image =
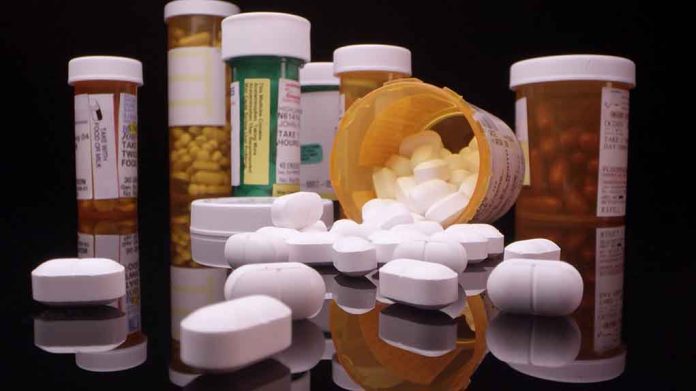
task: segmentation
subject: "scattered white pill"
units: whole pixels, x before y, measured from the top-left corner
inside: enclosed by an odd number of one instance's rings
[[[386,167],[382,167],[375,170],[372,175],[373,183],[374,190],[378,198],[391,199],[395,198],[395,186],[397,178],[395,173],[390,169]]]
[[[414,212],[422,214],[426,212],[435,202],[454,192],[450,184],[440,179],[434,179],[419,184],[412,189],[409,195],[411,202],[410,206]]]
[[[544,238],[539,238],[535,239],[531,239],[513,242],[504,248],[504,259],[522,258],[529,259],[559,260],[561,251],[560,247],[552,241]]]
[[[444,158],[453,154],[452,153],[449,149],[446,148],[442,148],[440,151],[440,158]]]
[[[465,248],[469,264],[478,263],[486,259],[488,255],[488,240],[481,234],[473,232],[465,232],[449,231],[432,234],[429,239],[432,241],[454,241],[459,243]]]
[[[309,226],[305,227],[300,230],[302,232],[325,232],[329,231],[325,223],[321,220],[320,220]]]
[[[192,367],[204,370],[230,370],[249,365],[280,352],[291,345],[291,309],[278,300],[268,296],[255,295],[206,306],[193,312],[181,321],[181,361]]]
[[[395,197],[397,201],[402,203],[406,205],[410,205],[410,191],[418,184],[413,176],[404,176],[406,177],[401,177],[396,180],[395,189]]]
[[[469,197],[460,192],[455,192],[444,197],[433,204],[429,207],[425,214],[425,218],[429,220],[434,221],[442,225],[446,226],[455,222],[460,215],[467,206],[469,202]]]
[[[310,370],[321,361],[325,346],[324,334],[320,328],[314,323],[308,320],[300,320],[292,323],[292,343],[290,347],[272,357],[288,368],[292,374],[302,373]]]
[[[463,272],[467,265],[467,256],[466,251],[463,246],[453,241],[405,241],[396,246],[393,252],[393,258],[404,258],[413,259],[445,265],[457,273]]]
[[[378,334],[380,339],[391,346],[423,356],[430,357],[439,357],[456,349],[457,333],[457,322],[445,314],[438,311],[431,311],[414,308],[400,304],[393,304],[380,311],[378,323],[379,327]]]
[[[471,174],[465,178],[459,187],[458,191],[463,194],[470,198],[472,197],[477,184],[478,176],[477,174]]]
[[[419,146],[426,145],[433,145],[439,148],[442,148],[442,140],[440,136],[437,132],[430,130],[424,130],[426,131],[417,132],[402,139],[399,149],[399,154],[403,156],[410,157]]]
[[[374,198],[364,203],[361,209],[361,214],[363,221],[370,220],[378,216],[383,209],[388,206],[392,205],[399,204],[397,201],[390,199],[386,199]],[[409,209],[404,206],[405,208]]]
[[[452,154],[450,155],[442,158],[448,165],[451,171],[459,170],[463,170],[466,165],[465,161],[461,155],[457,154]]]
[[[273,263],[244,265],[234,270],[227,279],[224,288],[225,299],[230,300],[253,295],[265,295],[276,298],[285,304],[291,309],[293,319],[306,319],[314,316],[320,311],[323,304],[326,289],[323,278],[317,271],[301,263],[293,262],[285,262],[283,263]]]
[[[449,268],[441,264],[401,258],[390,261],[379,269],[379,289],[380,295],[390,299],[417,307],[429,309],[435,309],[444,307],[456,301],[457,297],[458,275]]]
[[[329,232],[334,234],[339,237],[344,236],[353,236],[366,237],[369,230],[365,229],[366,227],[352,220],[348,219],[341,219],[334,222]]]
[[[397,245],[403,241],[403,236],[399,232],[380,230],[370,235],[369,239],[375,247],[376,251],[377,260],[379,264],[383,264],[393,259],[393,252]]]
[[[272,236],[285,240],[284,241],[298,234],[301,232],[295,229],[278,227],[272,226],[268,226],[260,228],[255,232],[265,235]]]
[[[446,230],[448,232],[474,232],[484,236],[487,240],[487,250],[489,255],[503,254],[505,248],[504,243],[504,235],[492,225],[486,224],[457,224],[449,226]]]
[[[318,221],[322,217],[323,211],[323,206],[321,198],[317,193],[309,192],[296,192],[279,197],[274,200],[271,209],[271,218],[274,225],[278,227],[301,229],[311,225]]]
[[[420,163],[413,168],[413,175],[417,183],[421,183],[433,179],[449,180],[451,173],[447,163],[441,159],[433,159]]]
[[[125,269],[121,264],[110,259],[102,258],[58,258],[43,262],[31,272],[33,300],[49,305],[105,304],[124,296],[126,292]]]
[[[34,344],[42,350],[56,354],[93,353],[110,351],[116,348],[126,340],[128,333],[128,320],[125,313],[114,307],[104,305],[67,308],[52,308],[44,311],[34,318]]]
[[[334,266],[338,271],[349,276],[362,276],[377,268],[377,258],[375,246],[364,238],[353,236],[338,238],[333,245],[333,254],[332,258]]]
[[[464,161],[464,168],[472,172],[479,172],[480,160],[479,153],[477,150],[469,149],[469,150],[461,152],[460,153]]]
[[[393,155],[385,162],[385,166],[393,171],[397,177],[402,177],[411,175],[412,171],[410,159],[399,155]]]
[[[425,221],[425,217],[423,215],[416,213],[412,212],[411,214],[413,218],[414,222]]]
[[[581,345],[581,332],[575,321],[570,317],[549,317],[500,313],[490,323],[486,332],[486,343],[492,354],[501,361],[512,364],[520,364],[554,368],[564,366],[574,361],[579,353]]]
[[[224,250],[225,258],[231,267],[237,267],[248,264],[279,262],[287,261],[289,252],[288,248],[285,241],[279,237],[257,232],[246,232],[233,235],[227,239]]]
[[[426,144],[417,147],[414,151],[411,157],[410,163],[412,168],[414,168],[420,164],[427,161],[439,158],[440,154],[440,147],[435,145]]]
[[[413,218],[409,209],[406,205],[398,202],[384,205],[380,207],[372,213],[370,214],[368,218],[363,217],[363,224],[374,229],[389,229],[396,225],[403,224],[409,224],[413,222]]]
[[[551,262],[544,260],[518,259],[511,259],[501,262],[491,273],[487,282],[487,289],[489,297],[494,305],[502,311],[512,313],[551,316],[563,316],[574,312],[581,303],[583,291],[583,281],[579,272],[571,265],[563,261]]]
[[[377,287],[368,279],[364,277],[352,277],[341,275],[335,276],[334,287],[334,300],[341,309],[349,314],[358,315],[366,313],[374,309],[376,300]]]
[[[330,264],[332,255],[332,246],[338,236],[330,232],[312,232],[302,233],[301,233],[287,240],[286,243],[288,247],[288,261],[293,262],[298,262],[308,264]]]
[[[395,232],[404,231],[415,231],[420,232],[427,236],[437,232],[441,232],[445,229],[440,224],[434,221],[422,220],[420,221],[414,221],[414,223],[408,224],[403,224],[392,227],[390,230]]]

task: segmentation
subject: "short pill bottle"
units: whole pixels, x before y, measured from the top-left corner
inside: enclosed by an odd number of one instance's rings
[[[199,198],[231,195],[230,176],[230,130],[228,85],[231,77],[221,57],[221,22],[224,17],[239,13],[239,8],[232,3],[210,0],[174,0],[165,5],[164,14],[168,35],[167,57],[168,67],[168,94],[170,219],[171,255],[174,263],[181,264],[191,260],[188,232],[191,201]]]
[[[516,133],[525,151],[526,164],[525,185],[517,202],[516,215],[521,218],[563,221],[622,221],[625,217],[628,144],[629,92],[635,85],[635,64],[626,58],[598,55],[563,55],[530,59],[513,64],[510,71],[510,86],[516,93]]]
[[[300,139],[301,89],[299,79],[299,70],[310,58],[310,21],[299,16],[281,13],[259,12],[235,15],[225,18],[222,23],[222,56],[232,70],[231,97],[230,109],[232,124],[232,184],[234,196],[278,196],[298,191],[300,187]]]
[[[79,218],[115,218],[137,215],[138,176],[138,150],[137,89],[143,84],[142,65],[139,61],[130,58],[107,56],[88,56],[71,59],[68,65],[68,82],[74,89],[76,184]]]
[[[341,113],[348,109],[355,101],[381,86],[386,82],[411,76],[411,50],[398,46],[378,44],[360,44],[341,47],[335,50],[333,55],[334,69],[334,74],[340,78],[340,85]]]
[[[520,191],[524,174],[524,163],[522,150],[513,132],[502,120],[464,100],[460,95],[447,88],[440,88],[413,78],[390,81],[355,102],[346,112],[339,125],[331,158],[330,176],[338,199],[347,216],[355,221],[361,221],[361,208],[364,203],[377,197],[373,184],[373,171],[384,166],[388,159],[398,154],[402,140],[408,136],[426,130],[432,130],[438,133],[445,149],[454,152],[462,150],[476,140],[478,172],[467,204],[458,206],[457,213],[443,225],[469,222],[492,223],[504,215],[513,205]]]

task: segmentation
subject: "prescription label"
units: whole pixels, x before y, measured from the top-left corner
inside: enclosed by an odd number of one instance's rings
[[[623,302],[623,285],[625,245],[625,226],[607,228],[600,228],[596,229],[595,268],[595,302],[593,347],[596,352],[601,353],[617,347],[621,341],[622,306]]]
[[[121,94],[117,95],[119,112],[115,112],[116,103],[114,94],[77,94],[75,98],[76,191],[78,199],[114,199],[122,197],[133,198],[137,196],[137,98],[131,94]]]
[[[230,93],[231,133],[231,180],[232,186],[239,186],[241,178],[240,172],[241,162],[240,136],[241,132],[240,109],[240,94],[239,81],[231,83]]]
[[[190,268],[171,266],[170,272],[171,284],[171,328],[172,338],[176,340],[180,340],[180,323],[182,319],[195,310],[206,305],[224,301],[224,286],[227,275],[226,269],[212,268]]]
[[[302,112],[301,102],[300,98],[301,94],[301,87],[299,81],[282,78],[278,80],[278,92],[276,146],[276,176],[275,181],[279,184],[296,184],[295,190],[299,190],[300,170],[300,124]]]
[[[213,47],[184,47],[168,50],[168,94],[169,126],[181,126],[200,125],[225,126],[225,65],[221,58],[221,52],[219,48]]]
[[[302,130],[300,134],[301,154],[300,187],[302,191],[309,191],[319,193],[323,198],[336,199],[330,180],[329,171],[329,160],[335,136],[340,114],[339,107],[339,96],[338,91],[303,92],[302,101]]]
[[[617,88],[603,87],[602,92],[600,126],[598,182],[597,199],[597,216],[601,217],[624,216],[626,205],[627,166],[629,103],[629,91]]]
[[[527,102],[527,98],[524,97],[517,100],[515,106],[515,132],[523,152],[525,165],[525,172],[523,182],[523,186],[528,186],[531,184],[530,171],[529,145],[528,136],[528,123]]]
[[[269,185],[269,161],[271,140],[270,121],[270,113],[271,95],[269,79],[245,79],[243,91],[243,110],[241,114],[243,119],[241,161],[243,165],[243,184],[258,185]]]

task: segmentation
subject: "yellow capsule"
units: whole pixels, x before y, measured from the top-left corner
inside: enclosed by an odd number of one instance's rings
[[[179,172],[174,172],[171,176],[172,179],[185,182],[188,182],[190,179],[189,175],[184,172]]]
[[[213,139],[214,140],[210,140],[204,145],[210,145],[213,149],[217,149],[218,147],[218,143],[217,141]]]
[[[199,171],[194,174],[192,178],[192,182],[199,184],[206,185],[222,185],[225,180],[225,175],[219,172],[203,171]]]
[[[211,157],[211,160],[215,162],[219,162],[222,158],[223,157],[222,153],[218,150],[214,151]]]
[[[186,146],[192,139],[191,135],[187,133],[183,133],[185,134],[182,134],[178,141],[182,142],[182,146]]]
[[[207,141],[205,137],[202,135],[198,135],[200,136],[196,136],[194,140],[197,145],[199,146],[203,146],[206,142]]]
[[[190,184],[188,188],[188,193],[193,196],[195,196],[199,194],[199,186],[195,184]]]
[[[184,131],[182,128],[176,127],[177,128],[172,128],[172,135],[175,139],[179,139],[184,133]]]
[[[202,134],[208,139],[210,139],[214,137],[216,137],[216,129],[213,127],[204,127],[202,130]]]
[[[197,170],[201,170],[216,171],[220,169],[220,168],[219,164],[211,161],[206,161],[198,160],[193,163],[193,168]]]
[[[205,162],[211,160],[210,152],[206,150],[199,150],[196,155],[196,161],[200,161]]]
[[[230,160],[226,157],[222,157],[218,162],[218,164],[226,169],[230,169]]]
[[[197,126],[192,126],[188,128],[189,133],[195,136],[197,136],[201,135],[202,131],[201,127]]]
[[[228,186],[220,185],[216,186],[215,185],[211,186],[206,186],[206,193],[211,195],[215,195],[219,196],[228,195],[230,191],[230,187]]]
[[[178,42],[179,46],[202,46],[207,45],[210,41],[210,32],[202,32],[195,34],[180,38]]]

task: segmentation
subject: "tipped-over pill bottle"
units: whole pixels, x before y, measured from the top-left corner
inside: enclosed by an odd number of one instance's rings
[[[300,186],[302,191],[309,191],[318,193],[324,198],[335,200],[335,194],[331,185],[329,175],[329,160],[340,115],[339,106],[339,80],[333,74],[333,64],[329,62],[313,62],[305,65],[300,71],[300,79],[302,95],[302,110],[300,140],[301,150]]]
[[[516,213],[518,217],[560,221],[601,220],[621,220],[625,217],[628,142],[629,90],[635,86],[635,63],[625,58],[597,55],[565,55],[530,59],[512,64],[509,85],[516,93],[516,133],[526,152],[527,168],[524,186],[517,204]]]
[[[74,89],[76,182],[79,218],[90,217],[117,217],[137,214],[138,170],[138,152],[137,89],[143,84],[142,65],[139,61],[130,58],[107,56],[88,56],[71,59],[68,65],[68,82]]]
[[[341,47],[335,50],[333,55],[334,69],[334,74],[340,78],[341,113],[348,109],[354,101],[364,96],[368,93],[380,87],[386,82],[411,76],[411,51],[399,46],[376,44],[360,44]]]
[[[222,23],[222,56],[232,70],[231,96],[232,142],[232,187],[235,196],[278,196],[299,190],[300,176],[300,143],[301,89],[299,81],[299,70],[310,58],[310,22],[302,17],[281,13],[260,12],[235,15],[225,18]]]
[[[447,88],[441,88],[411,78],[391,81],[355,102],[346,112],[341,121],[336,135],[330,168],[331,180],[340,203],[349,219],[361,221],[361,205],[376,197],[379,189],[374,186],[380,182],[393,189],[401,184],[402,178],[415,184],[402,199],[397,195],[397,199],[428,219],[431,209],[416,211],[422,204],[437,209],[438,220],[444,225],[469,222],[492,223],[506,213],[513,205],[520,191],[524,174],[524,163],[522,150],[512,130],[501,120],[489,113],[467,102],[458,94]],[[429,165],[433,162],[443,165],[445,180],[435,179],[417,183],[418,165],[413,163],[417,156],[423,157],[423,164]],[[384,167],[403,160],[404,172]],[[437,141],[431,144],[407,145],[418,139]],[[386,177],[377,177],[384,171],[389,172]],[[459,175],[467,181],[457,183]],[[438,194],[429,190],[434,184]],[[447,218],[441,220],[443,209]],[[406,151],[415,148],[415,152]],[[385,198],[396,198],[392,195]]]
[[[168,107],[170,168],[169,173],[170,201],[171,255],[173,264],[183,264],[191,260],[188,230],[190,222],[190,205],[193,200],[205,197],[229,196],[231,192],[230,183],[230,127],[227,95],[230,75],[221,57],[221,22],[224,17],[240,12],[235,4],[222,1],[204,0],[177,0],[167,3],[163,11],[168,33],[167,59],[168,63]]]

